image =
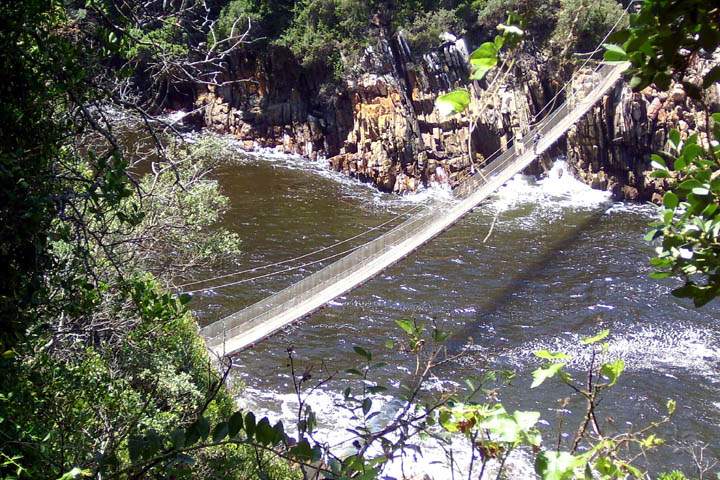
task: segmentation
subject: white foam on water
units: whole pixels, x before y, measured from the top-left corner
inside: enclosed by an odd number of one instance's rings
[[[452,450],[456,478],[466,478],[470,461],[470,444],[462,435],[452,435],[450,444],[443,447],[435,440],[429,439],[422,440],[415,436],[411,442],[419,447],[419,451],[408,449],[385,466],[382,478],[387,479],[421,478],[425,475],[434,480],[444,480],[452,477],[451,467],[448,457],[448,449]],[[352,444],[356,437],[346,429],[353,426],[352,414],[346,409],[342,408],[343,399],[341,394],[322,390],[316,390],[304,399],[316,414],[318,421],[317,432],[312,436],[315,440],[330,446],[335,454],[341,456],[354,454],[355,450]],[[279,393],[262,390],[247,388],[238,400],[239,405],[252,411],[259,416],[267,416],[272,424],[282,419],[286,431],[290,435],[296,435],[296,427],[298,404],[297,394],[291,393]],[[376,431],[387,425],[404,405],[401,401],[388,396],[375,396],[373,410],[382,412],[370,421],[370,428]],[[531,454],[523,450],[518,450],[512,453],[506,464],[507,479],[515,480],[524,480],[534,478]],[[495,462],[488,464],[483,480],[496,478],[499,465]],[[479,472],[479,466],[476,460],[474,470],[476,476]],[[369,452],[371,455],[382,453],[378,450]],[[434,385],[441,390],[445,388],[441,385]],[[293,388],[285,384],[289,391]]]
[[[612,332],[608,340],[608,359],[624,359],[627,370],[651,370],[662,374],[675,372],[679,370],[704,377],[713,382],[720,381],[720,335],[713,329],[698,326],[677,324],[669,327],[644,325],[631,327],[626,331]],[[534,356],[533,351],[546,350],[566,353],[574,357],[570,364],[581,368],[588,365],[591,357],[590,348],[580,348],[580,340],[585,336],[567,332],[559,336],[549,337],[525,343],[523,346],[499,354],[517,366],[532,366],[539,365],[541,361]]]
[[[606,215],[621,214],[632,214],[648,218],[652,218],[658,216],[659,206],[649,203],[639,204],[641,203],[618,202],[614,202],[605,212]]]
[[[434,183],[427,187],[421,186],[417,191],[400,195],[384,193],[378,190],[373,184],[360,181],[330,168],[326,158],[319,156],[315,160],[299,155],[286,153],[279,147],[256,147],[252,150],[245,149],[243,143],[231,136],[204,131],[200,133],[192,132],[185,136],[188,141],[195,141],[200,136],[212,136],[224,142],[226,146],[239,154],[235,160],[241,163],[256,162],[260,161],[269,162],[281,168],[305,171],[333,181],[346,187],[344,194],[351,197],[360,196],[366,199],[369,195],[374,204],[392,207],[402,207],[423,204],[430,204],[434,202],[449,203],[456,201],[451,189],[446,185]]]
[[[496,212],[505,212],[529,205],[537,209],[537,214],[544,216],[556,216],[566,209],[592,210],[609,203],[611,198],[610,193],[593,189],[578,180],[569,172],[566,162],[558,159],[544,177],[537,181],[535,177],[518,174],[503,186],[491,199],[490,208]]]

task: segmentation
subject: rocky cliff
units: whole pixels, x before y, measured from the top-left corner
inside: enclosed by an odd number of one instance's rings
[[[375,46],[367,48],[359,63],[351,68],[342,81],[333,80],[326,71],[302,68],[287,49],[272,46],[268,52],[239,52],[232,58],[226,84],[199,92],[196,103],[203,113],[203,125],[217,131],[232,134],[245,142],[246,148],[273,147],[312,158],[324,157],[332,168],[376,185],[382,190],[403,193],[434,182],[455,184],[475,166],[481,166],[493,152],[507,148],[515,137],[519,138],[567,78],[560,67],[540,53],[524,55],[493,97],[484,96],[482,84],[467,85],[467,48],[462,40],[448,40],[442,47],[423,55],[413,54],[401,34],[390,37],[380,34]],[[676,85],[670,95],[649,88],[636,94],[621,83],[567,134],[567,141],[559,143],[555,154],[565,154],[578,177],[594,187],[611,190],[616,197],[641,200],[650,198],[663,187],[648,176],[650,153],[664,147],[669,129],[677,126],[685,135],[704,131],[704,115]],[[472,130],[466,114],[441,119],[434,107],[435,97],[458,86],[470,87],[475,94],[471,107],[480,119]],[[543,169],[541,162],[530,169],[535,174]],[[471,160],[467,153],[470,143],[474,154]],[[562,92],[554,101],[564,100]]]
[[[659,201],[665,186],[664,181],[650,177],[650,153],[666,149],[670,129],[679,129],[682,140],[697,132],[700,142],[707,142],[707,116],[698,103],[689,99],[681,83],[673,83],[669,92],[658,91],[653,85],[635,94],[626,83],[621,82],[577,124],[567,134],[567,155],[569,163],[579,178],[594,188],[612,191],[615,198]],[[702,83],[702,75],[720,62],[720,55],[714,58],[698,61],[690,73],[689,81],[698,85]],[[720,104],[720,88],[716,83],[707,94],[710,109],[717,111]]]

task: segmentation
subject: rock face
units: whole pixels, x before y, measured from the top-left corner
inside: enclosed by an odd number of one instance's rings
[[[327,87],[321,92],[321,85],[326,84],[327,73],[310,71],[302,68],[289,50],[281,47],[270,47],[266,52],[250,51],[239,52],[231,58],[227,76],[219,87],[212,86],[198,93],[196,103],[202,113],[204,126],[216,131],[232,134],[245,143],[246,148],[281,146],[283,151],[315,158],[319,152],[337,151],[353,119],[346,91]]]
[[[234,135],[245,142],[245,148],[272,147],[316,159],[325,158],[333,169],[374,184],[383,191],[405,193],[434,182],[453,185],[497,151],[506,149],[542,114],[545,104],[564,100],[563,95],[555,96],[564,79],[553,62],[538,54],[523,56],[492,96],[486,94],[482,84],[467,84],[467,49],[463,41],[448,42],[429,54],[414,56],[401,34],[386,38],[381,32],[375,46],[367,50],[343,81],[329,81],[328,72],[303,69],[288,49],[273,46],[266,52],[239,52],[232,58],[226,84],[198,92],[196,104],[203,113],[203,124],[213,130]],[[554,154],[565,154],[578,177],[593,187],[610,190],[619,198],[645,200],[663,188],[648,176],[650,153],[664,147],[670,128],[678,127],[684,135],[704,131],[705,115],[688,100],[681,86],[675,86],[670,94],[649,89],[633,94],[625,84],[620,84],[567,134],[567,146],[561,141]],[[441,119],[433,105],[437,96],[459,86],[470,88],[474,93],[470,109],[480,115],[473,129],[466,114]],[[580,88],[587,77],[578,75],[572,88]],[[543,161],[529,168],[531,173],[542,173]],[[470,145],[474,158],[468,155]]]
[[[669,93],[650,86],[634,94],[626,83],[618,83],[615,88],[567,133],[567,155],[569,163],[580,179],[594,188],[611,191],[616,199],[641,201],[648,200],[658,201],[666,185],[662,180],[650,178],[650,154],[666,149],[670,130],[678,129],[683,139],[697,132],[700,142],[707,143],[706,116],[704,110],[687,96],[681,83],[673,83]],[[698,62],[690,76],[692,83],[701,83],[701,74],[709,70],[720,59]],[[709,103],[717,110],[719,89],[717,83],[709,91]],[[583,82],[583,77],[579,76],[575,82]]]

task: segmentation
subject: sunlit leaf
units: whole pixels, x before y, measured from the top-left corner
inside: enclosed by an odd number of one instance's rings
[[[609,386],[613,386],[615,384],[625,368],[625,363],[622,359],[618,359],[613,362],[609,363],[603,364],[600,370],[600,373],[609,380]]]
[[[590,337],[587,337],[581,340],[582,345],[588,345],[596,343],[603,340],[609,336],[610,330],[608,329],[604,329],[595,335]]]
[[[468,106],[470,102],[470,94],[468,90],[464,89],[457,89],[449,93],[442,95],[437,98],[435,103],[439,113],[443,116],[447,116],[454,113],[459,113],[465,110]],[[401,328],[405,329],[401,324]],[[400,326],[400,321],[398,323]]]
[[[532,375],[534,380],[530,388],[535,388],[540,385],[546,380],[556,375],[566,364],[561,362],[559,363],[554,363],[544,368],[538,368],[537,370],[533,371]]]

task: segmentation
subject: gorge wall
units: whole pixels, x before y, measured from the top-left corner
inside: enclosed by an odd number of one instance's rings
[[[198,91],[196,105],[202,113],[202,124],[215,131],[232,134],[245,143],[245,148],[272,147],[311,158],[325,158],[335,170],[376,185],[383,191],[403,193],[434,182],[455,184],[475,166],[482,166],[495,151],[507,148],[535,119],[543,109],[570,76],[570,72],[539,52],[524,54],[494,96],[483,95],[483,83],[468,84],[467,49],[462,40],[448,40],[442,47],[423,55],[414,55],[401,35],[387,37],[381,33],[375,47],[367,49],[358,64],[351,67],[342,80],[333,80],[327,70],[303,68],[288,50],[277,46],[263,52],[241,51],[231,58],[226,84]],[[615,197],[643,201],[662,191],[663,184],[649,178],[649,154],[664,147],[670,128],[679,128],[684,135],[705,131],[705,115],[688,100],[681,86],[674,86],[671,94],[658,92],[650,87],[641,93],[632,93],[627,85],[621,83],[590,111],[557,146],[553,154],[565,155],[577,176],[593,187],[612,191]],[[470,109],[480,115],[471,136],[467,114],[440,117],[433,104],[437,96],[461,85],[474,91]],[[529,168],[530,173],[541,173],[545,165],[542,161]],[[474,154],[471,160],[467,153],[470,142]],[[574,81],[582,83],[585,77],[579,74]],[[555,102],[564,100],[562,91]]]

